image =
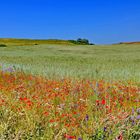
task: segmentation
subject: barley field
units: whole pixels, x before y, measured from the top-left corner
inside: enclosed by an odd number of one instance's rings
[[[0,48],[0,64],[4,67],[10,66],[14,66],[18,71],[23,70],[27,73],[31,73],[37,75],[41,75],[45,76],[49,78],[66,78],[91,79],[95,79],[102,80],[100,79],[109,80],[127,80],[140,81],[140,45],[114,45],[98,46],[94,45],[88,46],[84,45],[80,46],[76,45],[53,45],[48,45],[24,46],[11,46]]]

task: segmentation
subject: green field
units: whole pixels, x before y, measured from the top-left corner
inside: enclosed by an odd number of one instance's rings
[[[38,75],[44,75],[49,78],[63,78],[67,77],[74,78],[94,79],[115,80],[125,80],[140,81],[140,45],[123,45],[125,44],[119,45],[101,45],[103,46],[95,45],[88,45],[90,46],[84,45],[64,45],[42,44],[40,45],[27,45],[23,46],[19,45],[9,45],[6,47],[0,47],[0,63],[3,67],[12,66],[19,70],[23,70],[28,73],[32,73]]]
[[[7,40],[2,43],[0,39],[0,140],[14,140],[18,139],[25,140],[92,140],[139,140],[140,136],[139,130],[140,128],[140,87],[140,44],[135,44],[102,45],[76,45],[65,42],[64,45],[61,41],[44,44],[40,41],[38,42],[23,40]]]

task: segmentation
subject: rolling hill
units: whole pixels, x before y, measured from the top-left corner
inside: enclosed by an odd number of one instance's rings
[[[0,38],[0,44],[11,45],[17,46],[21,45],[19,46],[34,45],[49,44],[59,44],[63,45],[61,44],[67,45],[71,45],[75,44],[67,40],[63,40],[53,39],[44,40],[30,39],[21,39],[7,38]]]
[[[140,44],[140,41],[136,42],[121,42],[118,44],[132,44],[137,45],[135,44]]]

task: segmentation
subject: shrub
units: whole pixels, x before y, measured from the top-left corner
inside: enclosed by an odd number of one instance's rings
[[[74,44],[78,44],[76,40],[67,40],[70,42]]]
[[[90,43],[89,45],[96,45],[94,43]]]
[[[0,47],[8,47],[4,44],[0,44]]]

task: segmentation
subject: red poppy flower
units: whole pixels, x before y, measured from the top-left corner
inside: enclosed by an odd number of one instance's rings
[[[102,98],[101,104],[104,105],[106,104],[106,101],[103,99]]]
[[[76,136],[72,136],[65,134],[64,137],[68,139],[76,139]]]

